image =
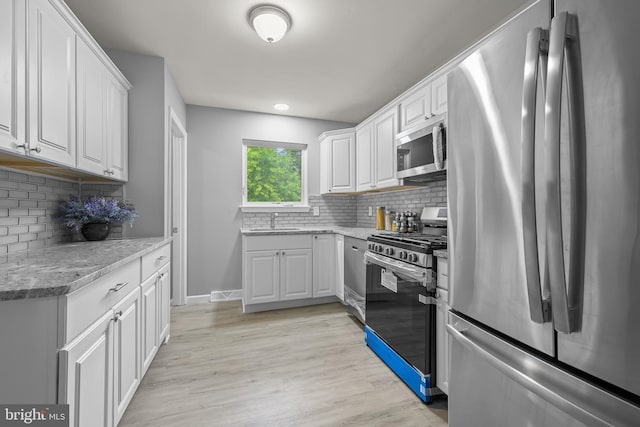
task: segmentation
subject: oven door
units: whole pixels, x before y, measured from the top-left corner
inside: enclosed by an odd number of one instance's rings
[[[427,290],[427,269],[389,259],[368,251],[365,255],[367,267],[366,308],[366,324],[399,355],[425,375],[435,374],[435,305],[431,304],[435,292]]]

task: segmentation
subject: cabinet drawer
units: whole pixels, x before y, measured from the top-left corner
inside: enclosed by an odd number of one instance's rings
[[[142,259],[142,279],[143,281],[150,276],[158,271],[159,269],[170,261],[171,251],[171,246],[172,245],[168,244],[160,248],[159,248],[152,252],[143,256]]]
[[[96,280],[90,284],[66,296],[65,331],[65,344],[70,341],[121,300],[140,284],[140,260],[136,260]]]
[[[288,235],[266,236],[246,236],[244,251],[261,250],[290,249],[311,249],[312,247],[311,234],[306,234],[304,235]]]

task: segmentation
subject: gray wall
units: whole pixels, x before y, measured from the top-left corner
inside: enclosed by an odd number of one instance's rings
[[[165,144],[168,137],[168,107],[171,106],[184,124],[186,120],[186,107],[163,58],[112,50],[106,50],[109,56],[131,83],[133,87],[129,93],[129,179],[124,189],[125,198],[134,204],[139,215],[132,229],[126,226],[123,231],[126,237],[164,236],[164,156]]]
[[[242,215],[239,209],[242,199],[241,191],[242,171],[241,146],[243,138],[309,143],[309,194],[319,194],[319,149],[317,138],[324,131],[349,127],[353,124],[222,109],[187,105],[188,157],[188,275],[189,279],[187,294],[191,296],[208,294],[212,291],[241,289],[241,241],[239,230],[242,225]]]

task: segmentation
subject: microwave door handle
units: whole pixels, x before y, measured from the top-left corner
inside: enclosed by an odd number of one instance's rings
[[[576,16],[563,12],[554,17],[551,23],[549,54],[547,94],[545,108],[545,135],[547,158],[547,204],[546,208],[547,222],[547,245],[549,278],[551,291],[554,327],[558,332],[567,333],[579,331],[581,326],[585,243],[586,209],[586,168],[584,107],[578,25]],[[568,114],[571,186],[570,197],[571,224],[569,232],[570,250],[568,282],[565,278],[564,240],[562,227],[561,190],[561,124],[562,88],[565,60],[567,75],[567,110]]]
[[[548,52],[548,31],[539,28],[535,28],[528,32],[526,47],[523,84],[521,141],[522,145],[521,158],[522,190],[522,219],[525,267],[530,316],[531,320],[537,323],[550,322],[551,316],[550,299],[543,299],[540,276],[540,255],[538,245],[538,229],[536,219],[535,177],[535,140],[538,78],[541,73],[542,87],[546,85],[546,60]]]
[[[441,170],[443,167],[443,157],[442,134],[440,125],[433,126],[432,135],[432,145],[434,161],[434,165],[436,170]]]

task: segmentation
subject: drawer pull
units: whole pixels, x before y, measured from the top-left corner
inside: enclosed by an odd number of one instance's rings
[[[125,283],[119,283],[114,287],[109,289],[109,291],[117,292],[119,291],[127,285],[128,285],[128,282],[123,282]]]
[[[167,257],[164,255],[157,257],[157,261],[161,261],[165,259]]]
[[[164,272],[160,274],[158,274],[157,279],[159,280],[163,278],[164,278],[164,276],[168,273]]]
[[[113,318],[111,319],[115,322],[117,322],[121,317],[123,313],[122,311],[117,311],[119,312],[116,312]]]

